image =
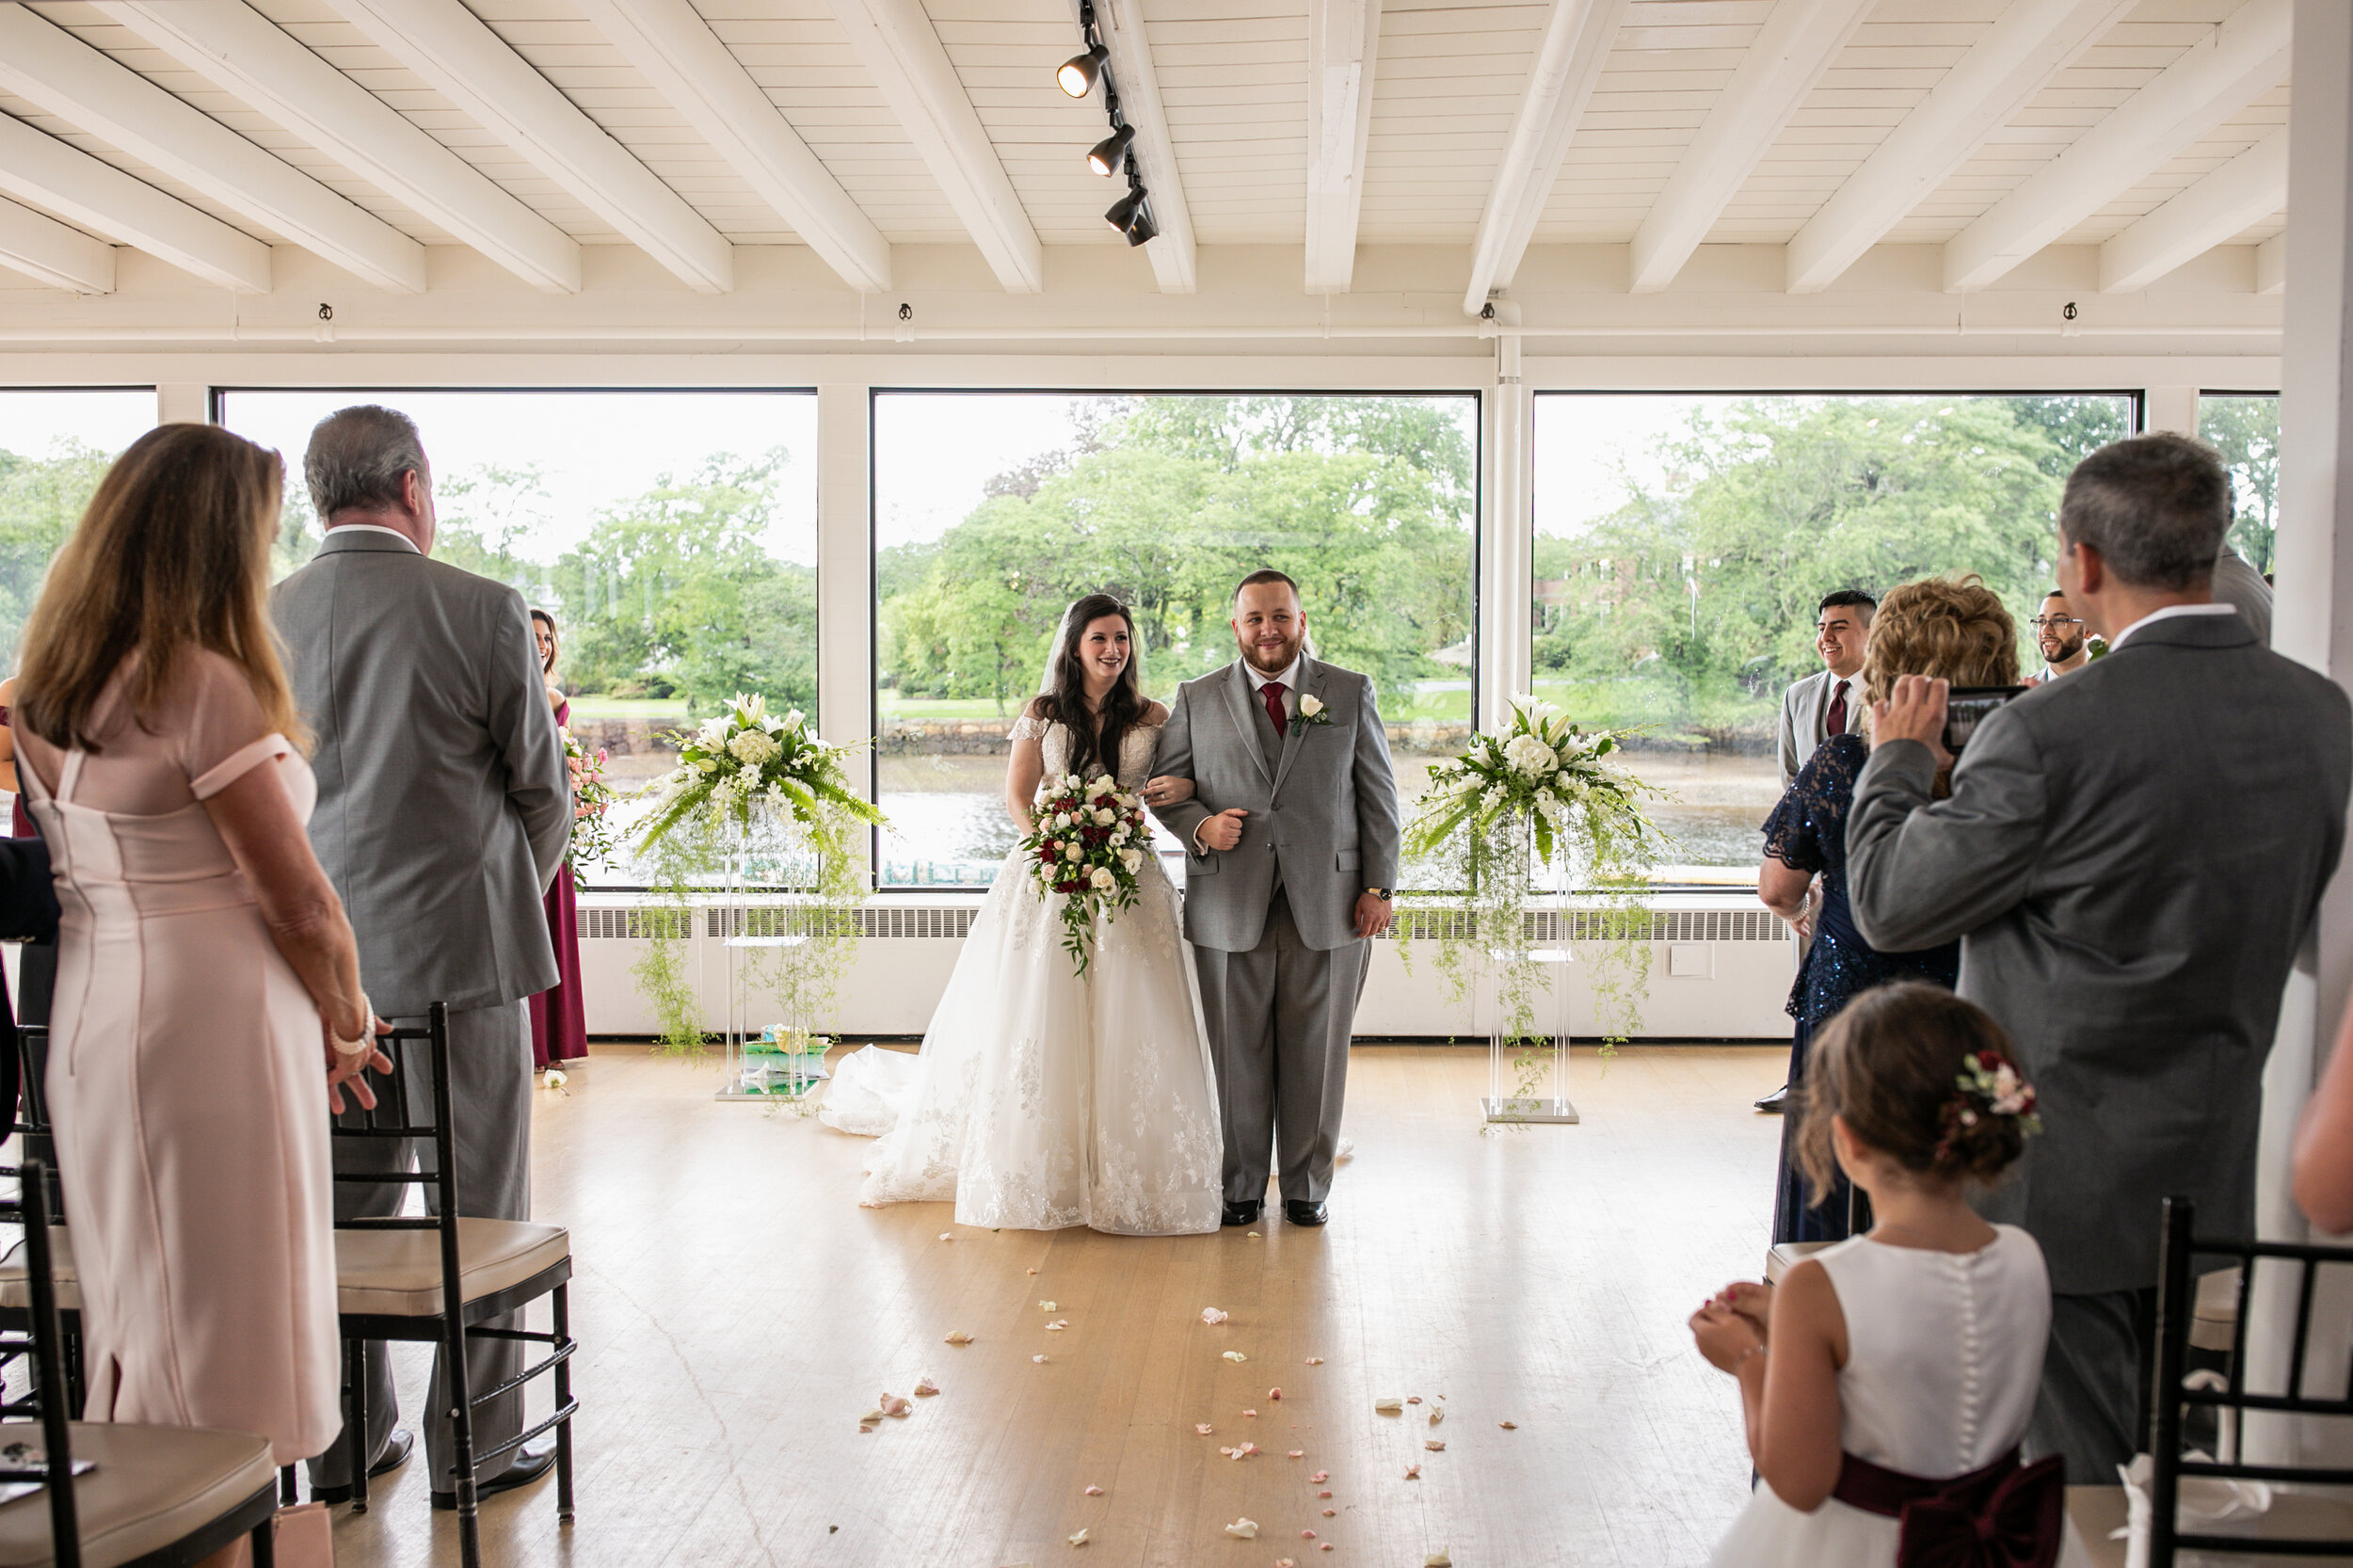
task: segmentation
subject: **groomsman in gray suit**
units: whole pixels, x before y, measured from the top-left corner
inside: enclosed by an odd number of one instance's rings
[[[2343,846],[2353,760],[2353,712],[2334,681],[2269,649],[2213,590],[2212,574],[2231,512],[2228,478],[2212,451],[2182,436],[2159,433],[2110,444],[2083,460],[2066,484],[2059,518],[2057,577],[2070,607],[2110,644],[2108,655],[2009,702],[1977,723],[1956,766],[1941,747],[1945,683],[1905,675],[1873,723],[1873,753],[1858,779],[1847,833],[1853,918],[1881,951],[1912,951],[1962,938],[1959,993],[1991,1012],[2014,1040],[2046,1130],[1979,1207],[1987,1218],[2021,1224],[2042,1245],[2056,1299],[2039,1405],[2025,1437],[2030,1458],[2063,1453],[2072,1481],[2103,1483],[2139,1446],[2162,1197],[2194,1198],[2203,1235],[2252,1237],[2262,1077],[2290,974]],[[1951,766],[1950,798],[1933,799],[1938,773]]]
[[[1785,792],[1804,764],[1827,738],[1855,729],[1861,695],[1859,680],[1876,602],[1867,593],[1850,589],[1827,594],[1817,605],[1817,648],[1825,669],[1795,681],[1785,692],[1777,731],[1782,790]]]
[[[1353,1019],[1369,965],[1369,940],[1389,927],[1401,830],[1392,767],[1370,679],[1315,660],[1303,652],[1307,625],[1292,579],[1272,569],[1252,572],[1237,588],[1231,623],[1241,653],[1237,663],[1181,685],[1159,742],[1154,772],[1194,780],[1193,800],[1155,808],[1189,848],[1183,931],[1193,947],[1208,1031],[1216,1061],[1224,1129],[1225,1224],[1254,1224],[1264,1202],[1271,1159],[1280,1148],[1279,1189],[1291,1224],[1322,1225],[1338,1138]]]
[[[557,972],[541,900],[568,849],[572,815],[568,765],[545,693],[526,605],[515,590],[429,558],[436,533],[430,472],[414,423],[392,409],[362,406],[337,411],[314,429],[305,462],[306,482],[327,531],[317,556],[273,590],[273,616],[288,646],[294,695],[315,737],[318,796],[310,836],[356,930],[362,979],[381,1017],[418,1026],[432,1001],[448,1003],[458,1199],[470,1216],[528,1219],[532,1058],[524,999],[553,984]],[[523,1394],[514,1389],[475,1412],[478,1496],[534,1480],[553,1462],[553,1438],[502,1451],[522,1429]],[[393,1468],[408,1455],[383,1345],[366,1346],[370,1473]],[[456,1508],[454,1448],[438,1362],[425,1433],[434,1506]],[[481,1340],[468,1350],[468,1378],[477,1396],[521,1370],[522,1345]],[[379,1142],[336,1150],[339,1173],[411,1170],[419,1150]],[[338,1183],[339,1217],[396,1213],[409,1187]],[[311,1467],[315,1495],[330,1502],[351,1496],[350,1432]],[[423,1049],[411,1050],[411,1114],[429,1111],[429,1077]]]

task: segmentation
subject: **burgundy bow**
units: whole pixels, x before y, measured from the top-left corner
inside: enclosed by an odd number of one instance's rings
[[[2022,1467],[2014,1449],[1982,1469],[1943,1480],[1930,1480],[1888,1469],[1846,1453],[1833,1496],[1858,1509],[1901,1521],[1897,1568],[2053,1568],[2062,1545],[2064,1528],[2064,1462],[2057,1455]]]

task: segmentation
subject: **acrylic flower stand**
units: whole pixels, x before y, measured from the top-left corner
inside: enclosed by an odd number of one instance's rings
[[[723,1083],[713,1097],[725,1100],[798,1101],[827,1074],[823,1064],[825,1044],[811,1035],[805,1019],[796,1016],[765,1027],[753,1023],[752,982],[762,967],[754,955],[804,947],[811,940],[808,932],[792,928],[824,916],[807,900],[784,894],[775,905],[755,910],[746,907],[751,853],[748,833],[744,844],[728,856],[724,899],[713,917],[719,928],[727,1009]]]
[[[1552,911],[1531,910],[1521,918],[1552,926],[1553,939],[1531,946],[1518,961],[1540,967],[1555,1019],[1547,1046],[1511,1032],[1500,994],[1504,967],[1516,960],[1510,954],[1488,949],[1483,952],[1481,1003],[1490,1019],[1489,1089],[1481,1103],[1487,1123],[1577,1124],[1581,1118],[1566,1094],[1571,1038],[1569,966],[1575,955],[1567,938],[1573,914],[1564,906]],[[1522,1075],[1520,1056],[1531,1049],[1550,1052],[1549,1096],[1527,1095],[1530,1077],[1540,1078],[1545,1074]]]

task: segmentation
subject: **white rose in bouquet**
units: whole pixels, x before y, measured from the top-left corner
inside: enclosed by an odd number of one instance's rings
[[[1109,826],[1116,820],[1115,813],[1109,808],[1097,808],[1093,814],[1095,824],[1098,826]]]
[[[1556,752],[1532,734],[1514,735],[1504,746],[1504,758],[1513,770],[1528,777],[1540,776],[1557,767],[1559,760]]]
[[[1119,853],[1122,863],[1130,873],[1136,872],[1139,869],[1143,859],[1142,852],[1133,848],[1126,848]]]
[[[1074,842],[1066,845],[1064,851],[1065,859],[1072,861],[1077,861],[1083,857],[1081,846]]]
[[[1097,866],[1090,872],[1089,882],[1094,888],[1108,891],[1116,886],[1116,879],[1108,867]]]
[[[1060,813],[1055,819],[1054,825],[1058,828],[1065,829],[1072,825],[1072,819],[1070,813]]]

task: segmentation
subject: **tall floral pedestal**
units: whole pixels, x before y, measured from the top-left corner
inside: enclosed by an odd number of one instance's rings
[[[707,915],[718,936],[727,1006],[723,1080],[714,1099],[797,1101],[827,1075],[822,1063],[828,1041],[812,1033],[798,1003],[802,986],[772,984],[776,969],[803,957],[812,938],[812,923],[826,917],[818,901],[803,896],[765,893],[760,908],[745,904],[753,886],[750,872],[756,851],[748,830],[741,846],[728,858],[723,902]],[[788,1016],[763,1023],[755,1020],[754,990],[772,990],[793,1000],[771,1005]],[[764,973],[773,981],[767,988],[757,984]]]
[[[1566,938],[1569,915],[1564,911],[1530,911],[1522,919],[1540,932],[1537,943],[1518,952],[1492,947],[1481,950],[1482,1006],[1490,1019],[1489,1087],[1481,1103],[1487,1123],[1577,1124],[1581,1118],[1566,1094],[1570,1050],[1570,969],[1575,955]],[[1512,966],[1529,965],[1547,993],[1554,1026],[1548,1036],[1530,1036],[1514,1032],[1503,993]],[[1548,1067],[1540,1059],[1545,1053],[1551,1057]]]

